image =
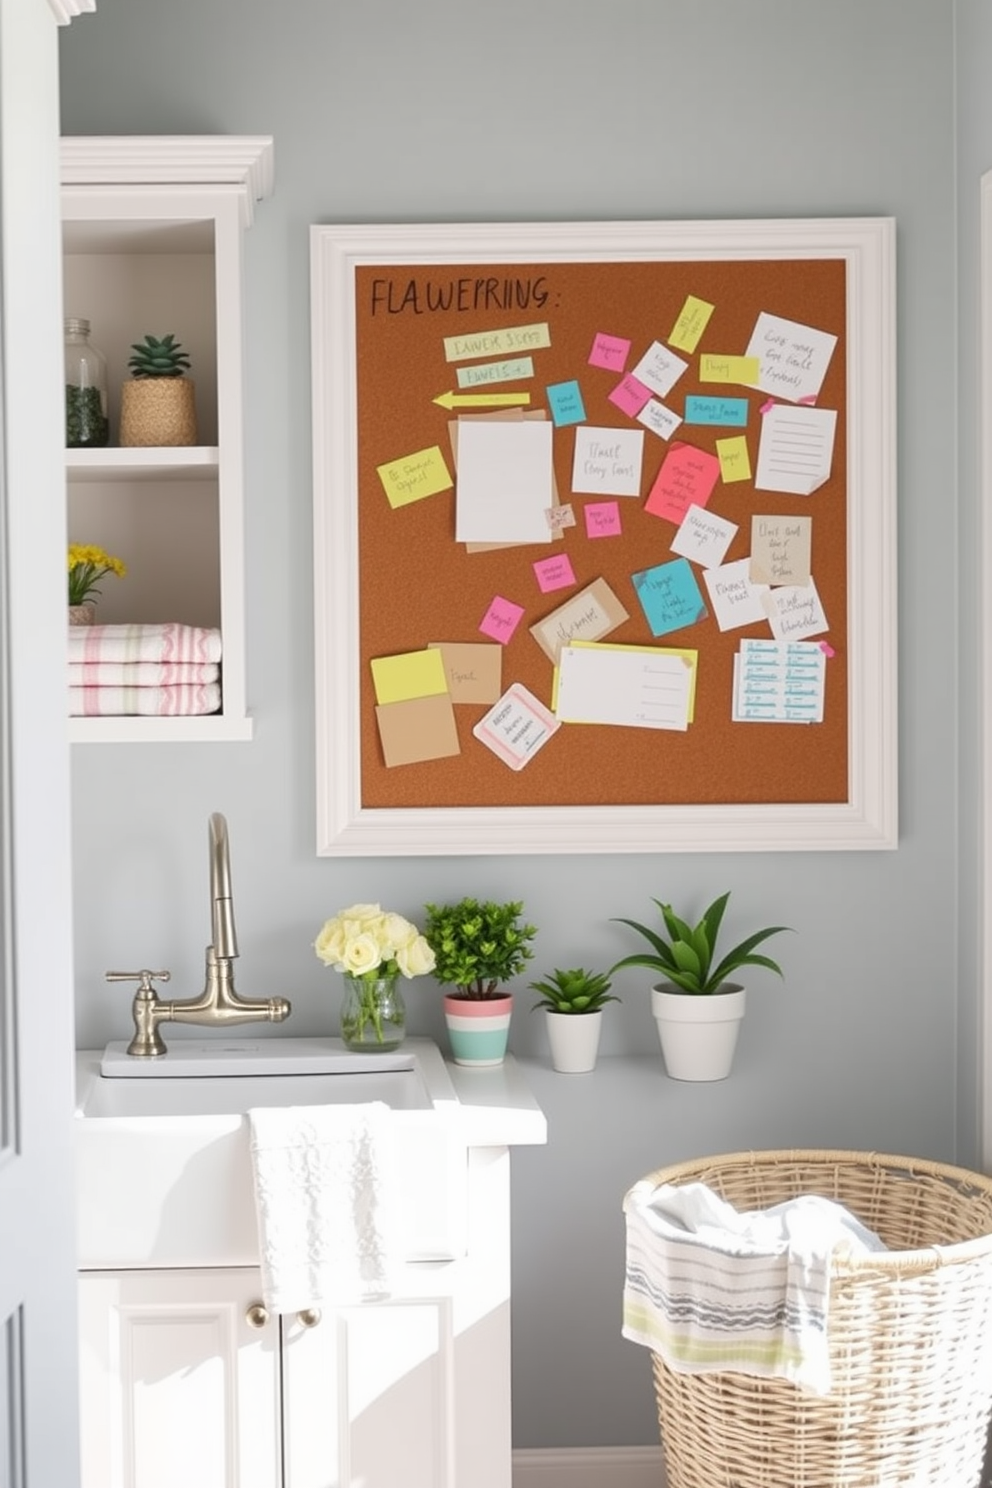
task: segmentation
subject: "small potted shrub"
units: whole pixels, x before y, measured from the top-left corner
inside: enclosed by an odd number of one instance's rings
[[[190,359],[172,333],[160,338],[146,334],[143,342],[133,343],[128,364],[133,377],[122,386],[120,444],[126,447],[169,447],[194,446],[197,442],[194,382],[184,374],[190,369]]]
[[[455,988],[444,997],[444,1012],[454,1059],[457,1064],[499,1065],[505,1057],[513,1000],[505,986],[519,975],[533,954],[530,944],[536,934],[536,927],[522,921],[522,901],[494,902],[468,897],[449,905],[427,904],[424,936],[435,957],[434,976],[441,985]]]
[[[729,1075],[745,1005],[745,989],[730,978],[743,967],[762,967],[782,976],[781,968],[771,957],[756,953],[757,946],[790,927],[774,926],[754,932],[717,960],[716,947],[723,916],[730,896],[728,891],[713,902],[694,927],[675,913],[671,905],[654,900],[663,919],[660,931],[623,917],[617,920],[638,932],[651,948],[649,952],[629,955],[611,967],[611,975],[623,967],[643,967],[658,973],[661,979],[652,989],[652,1006],[667,1071],[672,1078],[688,1080],[718,1080]]]
[[[532,1010],[544,1009],[554,1070],[565,1073],[585,1073],[595,1068],[601,1030],[603,1008],[608,1001],[620,1001],[610,991],[611,983],[608,974],[576,969],[556,969],[544,978],[529,984],[531,989],[542,994]]]

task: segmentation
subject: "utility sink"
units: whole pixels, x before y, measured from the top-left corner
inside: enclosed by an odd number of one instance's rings
[[[128,1059],[121,1044],[77,1054],[75,1129],[80,1267],[255,1265],[259,1257],[250,1164],[248,1111],[256,1107],[382,1102],[390,1107],[395,1121],[406,1258],[410,1260],[447,1259],[465,1253],[467,1156],[457,1095],[441,1053],[431,1040],[410,1038],[396,1053],[352,1057],[338,1039],[252,1039],[174,1040],[167,1054],[155,1060]]]

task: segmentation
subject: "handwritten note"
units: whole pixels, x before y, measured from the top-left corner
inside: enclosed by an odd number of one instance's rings
[[[640,496],[644,430],[589,426],[576,428],[571,489],[576,493],[624,496]]]
[[[551,345],[550,329],[547,323],[534,324],[468,333],[444,338],[443,343],[446,362],[451,362],[492,356],[499,357],[546,348]]]
[[[750,576],[752,582],[773,585],[793,585],[806,586],[810,581],[812,519],[807,516],[770,516],[754,515],[752,519],[751,529]]]
[[[708,612],[691,567],[685,558],[680,557],[669,562],[632,574],[632,583],[653,636],[660,636],[706,619]]]
[[[561,646],[577,640],[595,641],[612,632],[629,619],[629,614],[604,578],[598,578],[530,628],[531,633],[538,644],[552,662],[556,664]]]
[[[571,562],[565,553],[533,562],[533,568],[540,590],[545,593],[572,585],[576,582]]]
[[[732,717],[734,721],[751,722],[818,723],[823,719],[827,657],[820,646],[806,642],[786,642],[762,639],[744,639],[734,660],[734,675]]]
[[[656,399],[649,399],[635,416],[647,428],[665,440],[670,439],[682,422],[682,418]]]
[[[531,356],[517,359],[506,360],[490,363],[461,366],[456,369],[457,386],[462,390],[512,381],[532,378],[534,374],[534,364]]]
[[[753,584],[749,577],[749,558],[743,558],[734,562],[706,569],[703,575],[719,629],[723,632],[767,620],[764,601],[769,592],[767,586]]]
[[[524,613],[523,608],[497,594],[491,602],[479,626],[479,630],[504,645],[510,641]]]
[[[577,379],[548,386],[546,392],[553,422],[556,427],[563,427],[583,422],[586,416],[580,387]]]
[[[715,455],[683,442],[676,442],[667,452],[650,491],[644,509],[653,515],[681,524],[689,505],[706,506],[719,474],[719,461]]]
[[[746,426],[748,417],[748,404],[747,399],[696,395],[688,395],[685,401],[685,419],[687,423],[705,425]]]
[[[810,495],[819,488],[830,476],[837,411],[778,404],[762,416],[755,489]]]
[[[608,393],[608,400],[622,412],[631,417],[636,417],[650,397],[650,390],[629,373]]]
[[[778,640],[797,640],[826,632],[830,628],[813,579],[806,586],[784,586],[767,591],[764,601],[764,607],[774,637]]]
[[[750,385],[795,403],[804,398],[817,398],[837,341],[835,335],[762,311],[758,316],[747,349],[747,355],[757,357],[760,363],[760,374]]]
[[[713,305],[695,296],[688,295],[680,311],[668,340],[671,346],[690,354],[694,352],[714,310]]]
[[[700,357],[699,370],[700,381],[707,382],[753,384],[759,379],[760,363],[758,356],[725,355],[710,353]]]
[[[451,488],[454,484],[439,446],[435,445],[378,466],[377,472],[391,506],[395,509]]]
[[[623,372],[630,349],[631,340],[602,333],[597,333],[594,338],[592,347],[588,359],[589,364],[618,374]]]
[[[671,545],[673,551],[706,568],[722,564],[725,554],[738,530],[738,525],[694,505],[689,507]]]
[[[619,536],[622,532],[619,503],[615,501],[598,503],[590,502],[585,505],[584,512],[586,535],[591,539]]]
[[[431,642],[429,647],[440,652],[447,680],[448,692],[454,704],[491,704],[500,697],[503,648],[497,644],[487,643]]]
[[[724,484],[751,480],[750,456],[745,435],[715,440],[721,475]]]
[[[514,771],[523,769],[561,726],[553,714],[522,684],[514,683],[473,729],[474,736]]]
[[[437,652],[429,648],[383,657],[372,658],[370,663],[376,699],[380,705],[447,692],[447,682],[441,657]]]
[[[549,421],[468,419],[458,420],[456,512],[456,539],[460,542],[548,542],[550,534],[544,512],[553,502],[552,425]]]
[[[686,731],[690,720],[696,653],[637,646],[586,645],[564,647],[560,654],[555,695],[555,714],[561,722],[611,725]]]
[[[687,369],[688,363],[671,351],[658,341],[654,341],[640,360],[632,369],[632,374],[637,381],[659,396],[664,398]]]

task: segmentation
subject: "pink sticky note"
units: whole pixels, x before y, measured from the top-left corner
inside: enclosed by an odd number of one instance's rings
[[[591,539],[621,535],[622,530],[619,506],[617,501],[586,503],[584,510],[587,537]]]
[[[533,562],[533,568],[540,590],[545,593],[572,585],[576,582],[570,559],[567,555],[562,554]]]
[[[480,631],[503,644],[508,643],[524,613],[524,608],[496,595],[479,626]]]
[[[720,464],[716,455],[685,443],[676,443],[669,448],[645,504],[645,511],[680,525],[690,505],[705,507],[720,473]]]
[[[836,653],[831,645],[828,642],[822,641],[819,644],[819,649],[829,658],[834,657]]]
[[[627,375],[621,381],[608,395],[609,402],[631,417],[636,417],[651,397],[651,391],[631,375]]]
[[[612,336],[605,333],[596,333],[588,360],[589,364],[616,373],[622,373],[629,353],[631,343],[629,339]]]

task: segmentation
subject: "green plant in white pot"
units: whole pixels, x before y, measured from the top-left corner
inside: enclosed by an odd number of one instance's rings
[[[660,974],[661,981],[652,988],[652,1007],[668,1074],[678,1080],[722,1080],[730,1072],[740,1024],[745,1008],[745,989],[731,978],[744,967],[761,967],[783,976],[780,966],[767,955],[757,953],[757,947],[790,927],[775,926],[756,931],[717,959],[717,943],[730,892],[713,901],[695,927],[675,913],[671,905],[654,899],[662,919],[661,930],[622,917],[617,920],[641,934],[652,950],[623,958],[611,968],[611,975],[623,967],[643,967]]]
[[[577,969],[555,969],[543,979],[529,983],[530,989],[542,994],[532,1010],[545,1010],[553,1069],[565,1073],[585,1073],[594,1069],[598,1053],[603,1009],[607,1002],[621,1000],[610,992],[611,984],[609,974]]]
[[[444,1013],[456,1064],[498,1065],[505,1056],[513,1003],[507,984],[519,975],[533,954],[530,943],[537,933],[536,927],[522,921],[522,901],[495,902],[468,897],[449,905],[426,904],[425,937],[435,957],[434,977],[440,984],[456,989],[444,997]]]

